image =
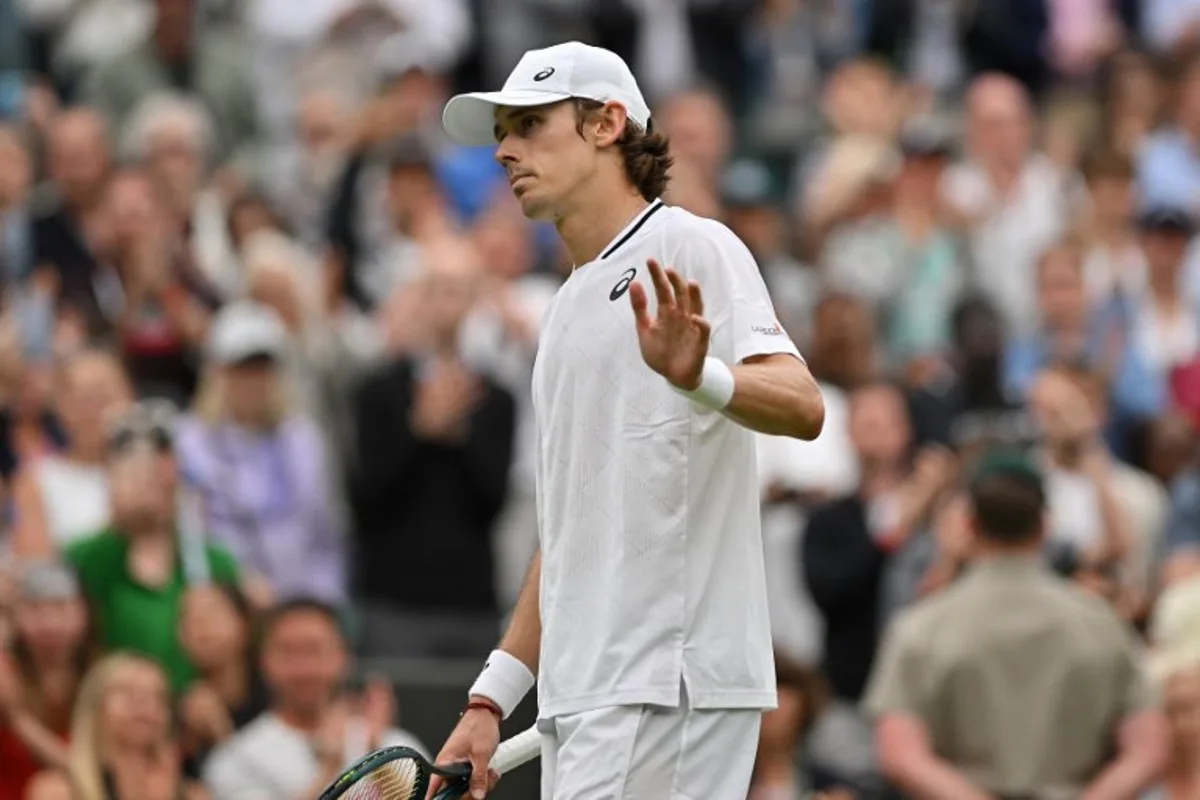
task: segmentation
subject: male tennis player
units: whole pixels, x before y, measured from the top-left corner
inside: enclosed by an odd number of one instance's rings
[[[537,479],[540,543],[508,629],[472,689],[463,717],[438,756],[438,763],[471,760],[473,798],[489,790],[488,762],[498,744],[499,726],[538,679],[544,800],[744,800],[754,761],[761,711],[775,706],[775,682],[767,612],[753,431],[812,439],[821,431],[824,411],[817,385],[776,317],[759,271],[746,247],[722,224],[661,203],[671,161],[665,139],[653,130],[647,105],[626,63],[609,51],[572,42],[525,54],[500,92],[458,95],[444,109],[444,127],[461,144],[493,144],[526,216],[554,222],[576,265],[545,317],[532,384],[538,439]]]

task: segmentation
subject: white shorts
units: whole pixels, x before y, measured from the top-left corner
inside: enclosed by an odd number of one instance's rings
[[[674,709],[649,706],[619,706],[598,709],[541,721],[542,741],[542,800],[746,800],[755,759],[762,712],[758,710],[704,710]]]

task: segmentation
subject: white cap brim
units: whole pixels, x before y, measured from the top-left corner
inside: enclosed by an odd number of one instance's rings
[[[483,146],[496,144],[495,131],[495,111],[497,107],[511,107],[526,108],[552,104],[570,99],[570,94],[525,90],[515,91],[479,92],[455,96],[447,104],[443,113],[443,125],[448,135],[456,142],[465,146]]]

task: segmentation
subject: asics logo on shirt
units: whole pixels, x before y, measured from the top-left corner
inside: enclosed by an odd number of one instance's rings
[[[636,268],[630,268],[624,273],[619,281],[613,288],[610,294],[610,301],[616,301],[625,293],[636,275],[637,271]]]

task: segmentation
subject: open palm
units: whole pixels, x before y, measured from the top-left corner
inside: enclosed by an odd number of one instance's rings
[[[629,292],[634,313],[641,352],[647,365],[681,390],[690,391],[699,387],[705,359],[708,351],[711,328],[704,316],[703,300],[699,286],[695,281],[687,282],[673,269],[663,267],[652,258],[647,263],[656,295],[657,306],[655,315],[650,315],[647,292],[639,282],[633,282]]]

